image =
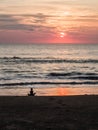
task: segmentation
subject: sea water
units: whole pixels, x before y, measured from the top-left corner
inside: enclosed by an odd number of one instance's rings
[[[77,91],[76,93],[74,91],[73,95],[75,94],[81,94],[82,91],[84,95],[85,94],[98,94],[98,44],[46,44],[0,44],[0,90],[3,91],[3,95],[6,91],[7,95],[10,92],[8,91],[13,89],[9,95],[13,94],[14,90],[18,93],[22,90],[28,89],[32,87],[36,90],[38,91],[38,95],[50,95],[56,95],[54,91],[58,89],[62,89],[62,93],[66,94],[65,89],[69,89]],[[69,91],[69,95],[71,94]]]

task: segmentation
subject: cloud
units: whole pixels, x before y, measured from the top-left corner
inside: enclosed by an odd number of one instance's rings
[[[50,4],[61,5],[76,5],[76,0],[62,0],[64,1],[60,0],[62,1],[57,0],[53,0],[46,3]],[[79,4],[79,3],[78,2],[78,4]]]
[[[5,31],[5,35],[8,34],[9,31],[11,37],[12,33],[12,32],[18,35],[20,34],[16,33],[20,31],[21,37],[23,38],[22,34],[23,35],[26,37],[26,34],[29,40],[29,38],[32,39],[33,37],[33,41],[35,39],[50,39],[54,37],[58,37],[58,34],[63,31],[66,33],[66,38],[67,36],[72,39],[77,39],[82,41],[84,40],[86,41],[87,39],[93,41],[97,41],[98,39],[96,34],[98,34],[98,26],[97,24],[98,20],[98,16],[96,15],[85,15],[85,14],[80,16],[78,15],[75,16],[71,15],[64,15],[58,16],[60,15],[54,14],[50,15],[42,13],[38,13],[34,14],[23,14],[17,15],[13,14],[3,15],[5,14],[0,15],[0,30]],[[2,33],[3,38],[4,37],[4,33]],[[0,33],[1,35],[1,31]],[[30,38],[29,36],[30,34]],[[15,38],[15,35],[14,36]]]
[[[30,27],[25,25],[19,23],[19,21],[12,16],[14,15],[0,15],[0,30],[26,30]]]
[[[78,16],[79,15],[75,16],[70,15],[65,17],[66,21],[80,22],[86,23],[84,22],[91,23],[89,22],[97,23],[98,21],[98,16],[96,15],[90,15],[92,16],[88,15],[86,15],[82,16],[84,15]]]
[[[54,36],[55,34],[54,29],[55,31],[55,27],[52,27],[46,24],[46,21],[48,17],[52,17],[51,16],[42,14],[41,13],[35,14],[30,15],[26,14],[20,15],[11,15],[13,14],[7,15],[0,15],[0,31],[1,29],[0,36],[0,41],[14,41],[14,43],[16,39],[16,43],[20,38],[20,42],[25,39],[25,41],[29,41],[33,39],[33,41],[39,41],[39,43],[41,39],[44,39],[45,40],[49,38]]]
[[[16,22],[16,18],[15,20],[12,15],[8,15],[2,14],[0,16],[0,25],[3,24]]]
[[[52,27],[49,27],[45,25],[46,18],[50,16],[46,15],[43,15],[45,14],[37,13],[39,14],[29,15],[0,15],[0,30],[19,30],[30,31],[34,31],[38,30],[42,31],[46,29],[47,30],[52,29]]]
[[[97,43],[98,39],[98,35],[97,37],[98,31],[98,27],[94,28],[96,27],[90,27],[86,25],[84,26],[86,27],[80,26],[82,27],[75,27],[77,28],[74,27],[70,28],[67,33],[67,34],[70,38],[75,39],[78,41],[81,41],[81,43],[84,42],[93,43]]]

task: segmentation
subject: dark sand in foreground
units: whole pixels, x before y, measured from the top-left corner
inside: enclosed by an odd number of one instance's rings
[[[85,95],[83,96],[78,96],[52,97],[34,96],[36,97],[22,96],[17,97],[13,96],[1,96],[0,99],[0,130],[48,130],[56,130],[54,129],[63,130],[61,129],[70,130],[98,130],[98,96],[90,95],[92,96]]]

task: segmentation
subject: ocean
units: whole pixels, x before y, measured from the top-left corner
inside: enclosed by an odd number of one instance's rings
[[[23,94],[25,95],[32,86],[37,92],[37,95],[60,95],[59,93],[61,93],[61,95],[69,95],[88,94],[98,94],[98,44],[0,44],[0,95],[11,95],[15,94],[16,95]],[[68,93],[66,92],[69,91]]]

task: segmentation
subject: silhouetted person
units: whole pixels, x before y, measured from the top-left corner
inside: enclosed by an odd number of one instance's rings
[[[32,87],[30,90],[30,94],[29,92],[28,96],[35,96],[36,92],[35,94]]]

